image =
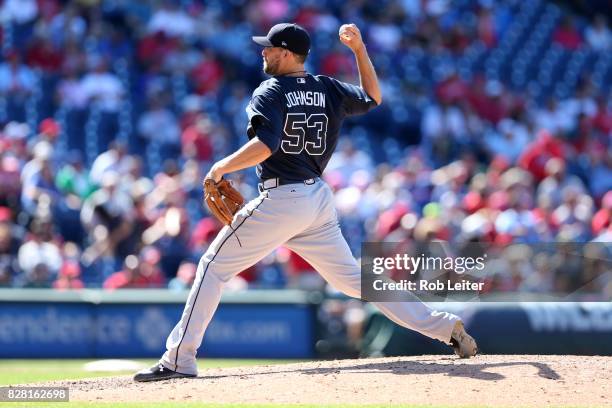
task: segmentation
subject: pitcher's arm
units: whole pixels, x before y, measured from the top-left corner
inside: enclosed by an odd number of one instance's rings
[[[211,178],[216,182],[220,181],[223,175],[257,165],[268,158],[272,153],[269,147],[256,137],[255,137],[234,153],[220,160],[214,164],[206,176],[206,178]]]

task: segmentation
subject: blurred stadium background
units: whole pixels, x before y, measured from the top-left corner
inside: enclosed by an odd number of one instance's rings
[[[295,21],[312,32],[313,48],[307,64],[309,71],[356,82],[356,68],[351,55],[337,40],[338,26],[353,21],[361,28],[381,81],[386,102],[372,113],[346,122],[342,141],[324,177],[334,189],[341,226],[356,257],[363,241],[424,242],[439,238],[457,245],[470,240],[493,244],[557,242],[604,243],[603,262],[590,268],[558,258],[550,262],[524,257],[508,260],[493,284],[501,290],[552,293],[591,282],[593,267],[610,273],[610,242],[612,238],[612,38],[608,18],[612,10],[608,1],[480,0],[345,0],[115,1],[3,0],[0,7],[0,329],[0,357],[155,357],[163,350],[165,337],[179,316],[199,259],[221,227],[202,207],[201,179],[211,164],[245,142],[246,106],[251,92],[262,79],[260,50],[249,39],[279,21]],[[204,355],[224,357],[314,357],[443,352],[444,348],[396,327],[357,301],[338,296],[301,258],[281,248],[228,283],[224,301],[206,337]],[[609,278],[588,290],[585,300],[609,300],[601,303],[447,305],[465,318],[485,352],[612,354],[612,282]],[[245,197],[255,197],[255,173],[250,169],[233,177]]]

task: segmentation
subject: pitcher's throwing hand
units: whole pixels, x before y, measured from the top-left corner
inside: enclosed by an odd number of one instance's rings
[[[344,24],[339,28],[339,33],[340,41],[354,52],[358,51],[364,45],[359,28],[354,24]]]

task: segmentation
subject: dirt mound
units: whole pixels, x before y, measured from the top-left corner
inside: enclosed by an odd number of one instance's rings
[[[448,356],[427,356],[308,362],[295,364],[212,369],[201,372],[199,378],[171,380],[154,383],[135,383],[127,376],[49,383],[69,387],[71,401],[136,401],[140,402],[179,401],[194,401],[224,403],[264,403],[355,404],[430,404],[454,406],[467,405],[506,406],[612,406],[612,377],[610,373],[612,357],[505,355],[484,355],[468,360],[461,360]]]

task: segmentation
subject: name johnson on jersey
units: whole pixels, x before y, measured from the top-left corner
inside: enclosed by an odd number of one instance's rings
[[[325,94],[321,92],[303,91],[293,91],[285,94],[287,101],[286,107],[290,108],[299,105],[315,106],[320,107],[325,107]]]

